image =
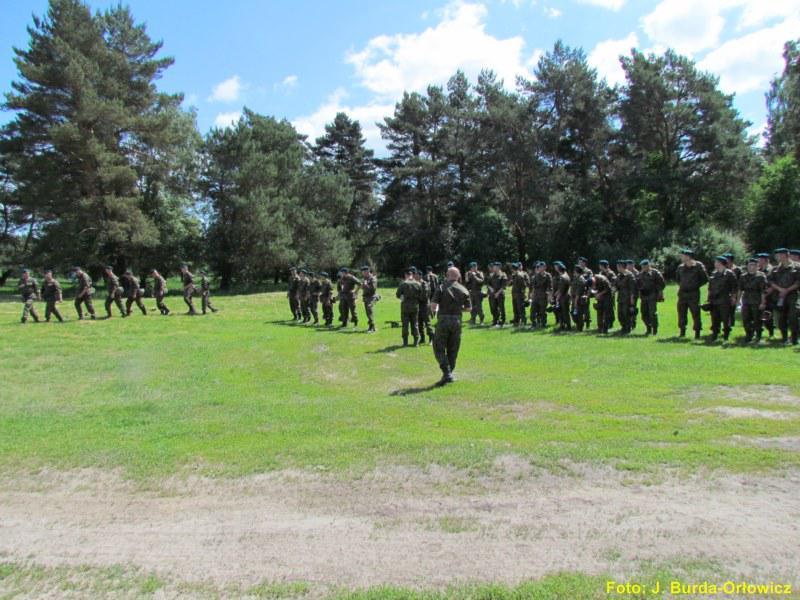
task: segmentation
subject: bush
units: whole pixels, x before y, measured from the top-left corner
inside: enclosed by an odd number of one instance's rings
[[[680,263],[680,251],[687,247],[693,249],[695,253],[695,258],[710,268],[716,256],[729,252],[733,253],[737,263],[741,263],[750,255],[745,241],[739,234],[720,229],[712,225],[708,225],[695,228],[686,233],[682,241],[674,240],[670,245],[660,248],[653,249],[650,254],[650,259],[661,268],[665,276],[670,278],[674,277],[677,267]]]

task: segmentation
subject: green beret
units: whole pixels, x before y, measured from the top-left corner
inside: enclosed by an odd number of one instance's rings
[[[348,273],[350,268],[342,266],[344,267],[340,267],[339,272],[344,273]]]
[[[133,273],[131,268],[126,268],[125,271],[126,274],[131,274]]]
[[[781,254],[783,253],[788,254],[788,252],[789,252],[787,248],[781,247],[783,248],[779,248],[775,249],[774,253],[777,254]]]

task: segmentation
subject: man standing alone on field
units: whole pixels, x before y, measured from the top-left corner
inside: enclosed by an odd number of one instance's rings
[[[444,385],[454,381],[453,373],[455,369],[461,341],[461,313],[471,311],[470,295],[468,290],[459,283],[460,273],[457,268],[452,267],[447,270],[446,281],[435,289],[431,305],[433,313],[438,313],[438,316],[433,345],[434,354],[442,372],[442,377],[437,385]]]

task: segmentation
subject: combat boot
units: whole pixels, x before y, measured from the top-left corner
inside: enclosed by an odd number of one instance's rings
[[[701,336],[701,331],[699,330],[695,330],[694,339],[699,340]]]
[[[414,337],[413,340],[413,345],[414,347],[418,347],[419,345],[419,339],[418,337]]]
[[[652,335],[657,336],[658,332],[658,327],[657,325],[653,325],[652,330]]]
[[[454,379],[451,372],[448,370],[443,372],[443,374],[440,380],[436,384],[437,387],[440,387],[450,383],[454,383]]]
[[[683,338],[686,336],[686,332],[685,328],[681,328],[679,332],[679,337]]]
[[[648,325],[646,328],[646,330],[645,335],[647,336],[651,335],[652,331],[651,327]]]
[[[408,346],[408,336],[403,336],[403,345],[404,347]]]
[[[420,344],[424,345],[426,342],[425,334],[423,332],[420,336],[419,341]]]

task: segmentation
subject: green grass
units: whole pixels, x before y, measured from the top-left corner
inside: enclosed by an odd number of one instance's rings
[[[0,332],[5,348],[0,357],[0,468],[4,471],[92,466],[123,469],[129,477],[143,478],[187,471],[233,476],[288,467],[357,471],[388,463],[441,464],[476,470],[486,469],[497,455],[515,453],[547,468],[558,468],[567,461],[607,463],[624,470],[657,472],[661,469],[752,471],[798,466],[799,454],[734,442],[742,437],[800,436],[800,405],[775,405],[757,397],[724,397],[718,385],[782,384],[800,396],[797,376],[800,354],[794,348],[727,346],[675,340],[674,288],[661,308],[660,338],[627,337],[484,329],[465,330],[455,386],[430,388],[439,376],[430,347],[396,349],[401,334],[383,323],[398,318],[399,308],[388,288],[377,308],[378,335],[365,335],[363,320],[358,332],[317,329],[285,323],[288,308],[284,292],[219,297],[220,313],[204,317],[169,316],[76,322],[71,302],[62,305],[68,324],[19,324],[20,302],[0,302]],[[745,406],[785,413],[783,419],[727,418],[702,409],[716,406]],[[180,297],[167,299],[174,312],[184,312]]]

